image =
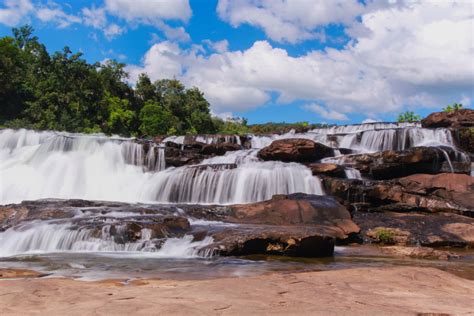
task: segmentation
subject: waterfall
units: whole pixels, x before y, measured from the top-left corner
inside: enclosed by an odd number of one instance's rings
[[[454,148],[454,142],[450,131],[446,128],[430,129],[421,128],[418,124],[410,123],[373,123],[369,124],[340,126],[323,129],[315,129],[308,132],[300,134],[292,132],[280,135],[262,136],[253,135],[251,140],[252,148],[262,148],[269,145],[275,140],[293,138],[302,138],[312,140],[334,148],[347,148],[359,153],[368,153],[387,150],[403,150],[417,146],[448,146]]]
[[[148,189],[148,194],[154,194],[153,200],[180,203],[224,204],[247,203],[270,199],[274,194],[287,194],[301,192],[312,194],[323,194],[319,179],[313,177],[311,171],[304,166],[294,163],[270,162],[255,162],[240,165],[237,169],[229,165],[200,166],[177,168],[171,168],[156,174]]]
[[[259,162],[255,150],[241,151],[209,159],[208,164],[237,163],[239,167],[231,170],[215,168],[185,167],[164,169],[164,149],[160,144],[139,143],[134,140],[100,135],[90,135],[6,129],[0,131],[0,204],[16,203],[26,200],[34,200],[42,198],[73,198],[130,202],[231,203],[247,203],[270,199],[273,195],[300,192],[322,194],[318,178],[312,177],[310,169],[298,164],[286,164],[278,162]]]
[[[213,242],[212,236],[199,241],[194,241],[193,236],[187,235],[181,238],[169,238],[165,240],[155,240],[151,238],[151,230],[142,228],[141,238],[134,242],[121,243],[116,241],[110,233],[110,225],[103,226],[99,233],[94,229],[82,227],[75,227],[70,223],[56,223],[49,221],[32,221],[9,229],[0,233],[0,257],[6,257],[18,255],[63,252],[109,252],[132,253],[144,256],[151,256],[159,258],[188,258],[200,256],[211,256],[210,252],[203,252],[199,251]],[[122,229],[118,226],[118,230]]]

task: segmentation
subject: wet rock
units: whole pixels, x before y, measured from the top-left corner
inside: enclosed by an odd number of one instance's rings
[[[419,174],[393,180],[381,181],[339,179],[326,177],[321,180],[327,193],[334,195],[344,204],[360,210],[372,211],[386,211],[409,212],[413,211],[424,212],[453,212],[468,216],[474,216],[474,178],[467,175],[449,173],[435,175]]]
[[[277,160],[287,162],[313,162],[329,156],[333,156],[333,149],[322,144],[306,139],[282,139],[274,141],[268,146],[260,150],[258,154],[258,157],[265,161],[272,160]]]
[[[167,144],[165,151],[165,157],[166,165],[169,166],[178,167],[186,165],[197,164],[203,160],[210,157],[224,155],[226,152],[231,151],[241,150],[242,146],[235,143],[219,143],[207,144],[195,141],[191,142],[187,142],[185,145],[179,146],[173,143]]]
[[[470,127],[468,128],[457,128],[451,129],[454,141],[459,148],[468,153],[471,155],[471,160],[473,159],[474,153],[474,127]]]
[[[406,176],[419,173],[426,173],[433,174],[451,171],[447,159],[447,155],[452,163],[454,172],[461,173],[470,174],[470,161],[468,156],[459,153],[448,147],[441,148],[431,147],[414,147],[407,150],[401,151],[395,151],[391,150],[375,153],[352,155],[345,157],[342,164],[358,169],[363,176],[377,180],[390,179]]]
[[[291,226],[320,225],[330,227],[333,235],[339,239],[346,239],[351,234],[358,233],[359,229],[352,221],[350,214],[345,207],[338,203],[336,199],[330,196],[323,196],[303,194],[275,195],[271,200],[249,204],[235,205],[231,206],[233,212],[232,216],[227,216],[227,221],[249,224],[280,225]]]
[[[460,256],[448,251],[438,250],[428,247],[415,247],[393,246],[387,247],[381,247],[382,252],[387,254],[392,255],[407,257],[418,259],[441,260],[458,259]]]
[[[380,242],[380,233],[377,234],[377,230],[391,231],[393,237],[393,244],[408,246],[447,247],[474,247],[474,219],[468,217],[450,213],[442,213],[430,214],[413,212],[409,213],[389,212],[363,212],[357,211],[353,213],[353,220],[361,229],[361,235],[366,243]]]
[[[462,109],[457,111],[447,112],[436,112],[431,114],[425,118],[421,121],[422,127],[427,128],[452,127],[452,128],[467,127],[474,127],[474,110],[470,109]]]
[[[341,178],[345,178],[346,176],[344,168],[340,165],[335,164],[331,163],[313,163],[308,165],[308,166],[311,170],[313,175],[324,175],[328,176]]]
[[[333,255],[335,242],[335,238],[325,233],[324,231],[315,227],[292,227],[270,226],[265,228],[259,227],[252,227],[246,231],[242,229],[230,230],[212,235],[216,242],[210,247],[215,254],[226,256],[238,256],[258,254],[291,256],[300,257],[327,257]]]
[[[200,153],[206,155],[216,155],[221,156],[219,155],[224,155],[226,152],[231,151],[242,150],[241,146],[235,143],[219,143],[217,144],[210,144],[206,145],[201,149]]]

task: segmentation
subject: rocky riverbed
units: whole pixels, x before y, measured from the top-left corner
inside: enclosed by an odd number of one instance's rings
[[[1,176],[3,180],[0,197],[0,265],[2,278],[21,280],[1,280],[11,288],[0,296],[11,298],[3,306],[5,313],[19,312],[11,303],[21,298],[16,293],[29,281],[33,290],[26,294],[25,312],[37,305],[44,313],[52,310],[35,297],[38,291],[49,297],[57,290],[63,297],[90,303],[77,309],[78,314],[95,311],[119,311],[111,303],[116,299],[108,296],[101,306],[90,293],[110,291],[111,282],[80,283],[69,279],[91,280],[126,279],[127,286],[110,296],[130,297],[130,308],[145,314],[156,305],[147,301],[162,302],[157,297],[184,297],[187,303],[176,304],[167,299],[158,310],[166,312],[179,305],[183,312],[226,313],[249,310],[282,313],[309,313],[324,302],[334,304],[342,311],[366,313],[382,310],[388,313],[466,313],[471,309],[467,300],[474,276],[474,179],[471,174],[473,110],[464,110],[453,113],[434,113],[418,124],[377,123],[337,127],[277,135],[208,135],[128,139],[50,132],[0,130]],[[227,295],[210,302],[206,295],[224,288],[234,288]],[[60,298],[49,301],[58,313],[71,307]],[[165,290],[142,292],[172,283],[176,293]],[[250,298],[246,288],[261,286]],[[364,287],[372,289],[372,297],[360,290]],[[277,294],[272,292],[275,284],[282,287]],[[335,298],[345,293],[347,302]],[[442,299],[449,296],[457,298],[448,302]],[[292,291],[293,284],[300,284],[297,291]]]

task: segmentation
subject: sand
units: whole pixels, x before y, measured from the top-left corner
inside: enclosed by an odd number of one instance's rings
[[[474,282],[434,268],[404,267],[388,267],[386,268],[364,268],[318,272],[296,273],[278,273],[251,277],[177,281],[173,280],[148,280],[136,281],[125,284],[116,280],[89,282],[67,279],[37,278],[0,279],[0,315],[25,315],[30,314],[53,315],[238,315],[412,315],[427,313],[443,313],[459,315],[474,315]]]

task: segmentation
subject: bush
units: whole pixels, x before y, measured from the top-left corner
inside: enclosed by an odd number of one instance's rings
[[[391,244],[395,243],[394,237],[394,233],[391,231],[383,228],[379,228],[376,232],[376,237],[381,243],[386,244]]]
[[[444,108],[443,107],[443,111],[448,113],[457,111],[463,108],[463,105],[458,103],[454,103],[451,105],[449,105]]]
[[[400,114],[399,115],[397,119],[398,122],[417,122],[421,120],[421,117],[413,112],[414,111],[407,111]]]

